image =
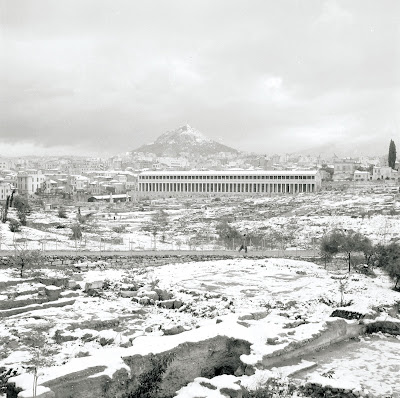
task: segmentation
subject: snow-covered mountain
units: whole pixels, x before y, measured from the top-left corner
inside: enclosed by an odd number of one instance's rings
[[[219,143],[207,137],[197,130],[188,125],[185,125],[175,130],[166,132],[160,136],[152,143],[144,145],[134,150],[133,152],[155,153],[158,156],[170,156],[177,157],[181,153],[187,153],[195,155],[212,155],[220,152],[237,153],[239,152],[232,148]]]

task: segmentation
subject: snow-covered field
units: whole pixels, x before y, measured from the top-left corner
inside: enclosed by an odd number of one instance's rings
[[[15,233],[10,232],[7,224],[0,224],[0,249],[11,250],[15,244],[24,245],[31,249],[64,250],[139,250],[154,248],[154,237],[148,232],[142,230],[143,225],[151,220],[152,216],[160,209],[165,210],[168,216],[168,224],[164,234],[158,232],[156,236],[156,249],[161,250],[192,249],[220,249],[224,244],[217,242],[216,225],[224,218],[240,231],[258,237],[258,248],[270,248],[295,247],[303,249],[315,248],[316,242],[328,231],[334,228],[353,229],[366,235],[376,242],[387,242],[400,239],[400,206],[395,195],[355,191],[349,192],[323,192],[316,194],[301,194],[294,196],[263,197],[242,199],[238,198],[223,198],[219,200],[205,198],[201,200],[190,198],[182,200],[165,199],[152,201],[147,207],[133,206],[128,208],[120,207],[93,207],[89,204],[81,209],[82,215],[91,214],[87,221],[82,225],[82,239],[77,241],[71,240],[71,226],[77,223],[78,208],[69,207],[67,213],[68,218],[62,219],[57,216],[57,210],[47,211],[34,211],[28,218],[28,227],[21,227],[21,232]],[[241,244],[238,239],[229,243],[229,248],[237,247]],[[9,217],[16,218],[14,210],[10,210]]]
[[[363,336],[357,341],[349,341],[310,355],[304,360],[314,361],[318,363],[317,369],[310,372],[303,372],[303,374],[297,374],[296,377],[307,379],[323,374],[332,373],[336,379],[341,380],[349,379],[349,374],[355,383],[356,381],[371,393],[382,396],[400,396],[400,363],[399,358],[400,338],[379,333],[371,336]]]
[[[0,326],[0,365],[26,372],[28,366],[38,360],[42,362],[39,383],[53,378],[58,374],[90,364],[105,364],[109,375],[122,366],[121,356],[136,353],[155,352],[189,338],[193,341],[217,334],[222,334],[251,341],[251,353],[241,357],[242,361],[259,369],[255,375],[237,377],[242,383],[250,385],[265,376],[271,374],[271,370],[263,370],[260,364],[263,357],[283,349],[293,342],[306,340],[326,329],[328,319],[333,310],[339,307],[340,297],[338,275],[309,262],[280,259],[253,260],[248,258],[216,261],[169,264],[163,266],[122,269],[89,270],[78,273],[71,269],[41,270],[48,277],[66,276],[83,288],[90,282],[106,282],[99,297],[93,297],[79,289],[63,291],[60,300],[68,300],[75,293],[74,304],[63,307],[52,307],[10,316]],[[346,363],[341,366],[342,356],[324,358],[311,376],[324,374],[327,370],[334,369],[332,380],[340,380],[345,375],[377,396],[390,391],[397,394],[396,383],[399,371],[395,353],[400,347],[400,340],[383,336],[363,337],[360,349],[355,343],[347,354]],[[381,318],[390,318],[386,311],[400,299],[400,293],[391,290],[392,283],[380,271],[375,279],[359,274],[350,275],[344,299],[354,303],[344,309],[367,314],[378,310]],[[143,303],[122,296],[124,291],[149,292],[159,289],[182,304],[178,309],[161,308],[146,299]],[[23,293],[45,287],[36,282],[21,281],[19,285],[5,288],[0,294],[4,301],[17,293],[24,297],[36,297],[34,293]],[[1,269],[0,282],[15,279],[15,270]],[[195,383],[180,393],[179,397],[189,397],[191,389],[197,388]],[[375,372],[373,364],[379,364],[385,360],[390,361]],[[183,332],[174,336],[163,336],[174,329]],[[285,374],[284,368],[275,370],[275,374]],[[32,375],[28,373],[28,382],[30,386]],[[307,360],[318,362],[317,358]]]
[[[90,366],[104,365],[106,374],[112,375],[115,370],[126,366],[120,357],[137,353],[158,352],[184,341],[196,341],[218,335],[225,335],[251,342],[251,353],[241,356],[241,362],[257,369],[254,375],[225,375],[215,377],[211,382],[218,386],[237,388],[237,383],[254,388],[272,375],[284,376],[305,368],[295,376],[302,380],[327,380],[333,384],[354,386],[365,395],[366,391],[375,396],[400,396],[399,363],[396,353],[400,347],[400,338],[378,334],[360,337],[360,341],[349,341],[295,360],[276,369],[265,368],[262,364],[264,359],[327,330],[335,318],[329,316],[341,306],[340,278],[348,278],[343,298],[348,305],[341,309],[362,314],[367,317],[399,322],[399,317],[391,308],[400,302],[400,293],[392,290],[392,282],[378,269],[376,279],[357,273],[345,274],[345,268],[331,271],[309,262],[284,259],[263,259],[238,258],[226,260],[166,264],[158,267],[133,265],[129,268],[84,269],[80,272],[74,267],[27,269],[23,279],[19,278],[17,269],[0,268],[0,309],[3,313],[0,325],[0,366],[19,371],[21,385],[32,385],[31,365],[39,364],[40,372],[39,384],[60,375]],[[20,228],[22,232],[12,233],[6,224],[0,223],[0,250],[19,248],[55,250],[105,250],[110,251],[154,249],[154,236],[142,229],[161,208],[168,214],[168,224],[164,236],[157,232],[156,245],[158,250],[183,249],[221,249],[225,245],[217,240],[216,227],[224,219],[242,233],[262,237],[264,248],[316,248],[319,238],[334,228],[352,229],[368,236],[375,242],[389,243],[400,238],[400,208],[394,195],[346,191],[306,195],[236,199],[216,199],[154,200],[146,206],[81,208],[82,215],[90,214],[82,226],[82,241],[71,240],[71,226],[77,224],[77,209],[69,206],[66,219],[59,218],[56,211],[34,211],[28,218],[28,226]],[[191,398],[197,395],[220,397],[218,388],[205,391],[204,380],[195,380],[176,394],[180,398]],[[60,290],[31,279],[38,276],[49,278],[69,278],[69,288]],[[11,315],[5,312],[17,306],[26,307],[22,313]],[[47,302],[44,297],[60,294],[54,301]],[[358,320],[346,321],[348,325],[358,325]],[[92,282],[95,290],[84,291]],[[8,216],[16,218],[13,208]],[[160,305],[161,300],[174,305]],[[232,248],[240,244],[233,240]]]

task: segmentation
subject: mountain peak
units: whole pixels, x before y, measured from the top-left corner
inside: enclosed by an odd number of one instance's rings
[[[237,153],[237,150],[234,149],[221,144],[207,137],[202,133],[189,125],[188,123],[174,130],[165,132],[156,139],[153,143],[141,146],[133,152],[144,152],[153,153],[159,156],[179,156],[180,152],[191,153],[194,155],[209,155],[221,152]]]
[[[195,129],[188,124],[186,124],[172,131],[168,131],[160,136],[157,141],[167,142],[171,143],[173,141],[182,141],[180,140],[188,141],[199,142],[197,143],[206,142],[214,142],[199,131]]]

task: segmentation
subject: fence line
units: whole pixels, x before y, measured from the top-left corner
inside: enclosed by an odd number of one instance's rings
[[[246,253],[235,250],[225,250],[221,249],[217,250],[203,250],[199,249],[195,250],[156,250],[152,249],[130,250],[70,250],[66,249],[60,250],[53,250],[42,250],[47,255],[73,255],[90,256],[139,255],[159,256],[166,255],[230,255],[240,257],[255,257],[259,256],[283,258],[293,257],[308,258],[314,258],[320,255],[313,250],[267,250],[259,251],[251,250]],[[8,250],[0,250],[0,256],[14,255],[15,249],[10,249]]]

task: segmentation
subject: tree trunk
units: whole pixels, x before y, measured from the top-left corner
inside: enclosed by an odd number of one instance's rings
[[[9,206],[12,207],[13,203],[14,196],[15,192],[15,190],[13,190],[11,194]]]
[[[349,251],[348,256],[348,262],[349,270],[348,270],[350,274],[351,270],[351,254]]]
[[[7,219],[8,211],[9,206],[10,196],[7,196],[6,201],[6,202],[3,214],[2,221],[4,223],[6,223]]]

